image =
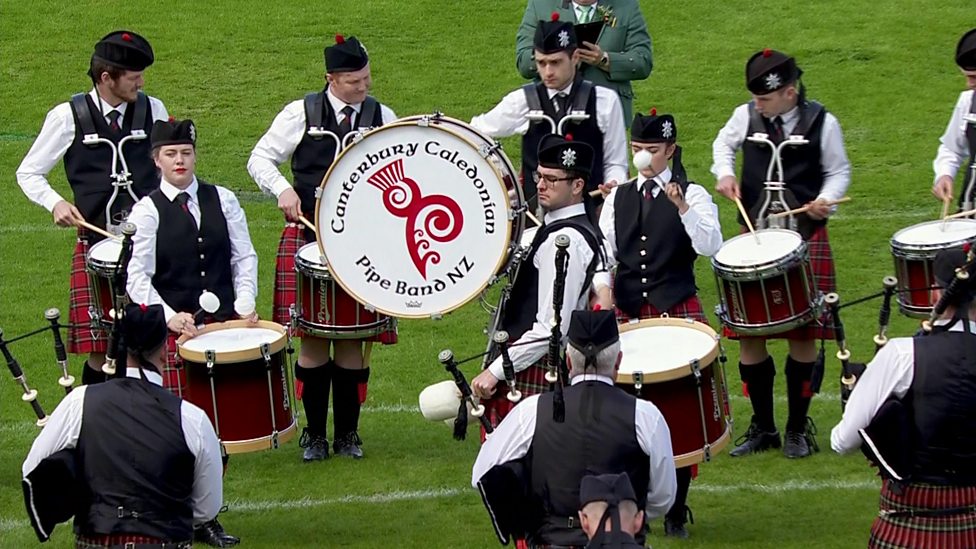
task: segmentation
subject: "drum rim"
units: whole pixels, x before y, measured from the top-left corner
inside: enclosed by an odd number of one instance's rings
[[[275,434],[267,435],[251,439],[235,440],[229,440],[221,439],[221,442],[225,448],[228,454],[248,453],[274,449],[273,441]],[[277,432],[278,449],[281,449],[282,445],[292,439],[297,433],[297,418],[293,412],[290,414],[290,424],[284,429]]]
[[[709,442],[709,451],[712,458],[725,448],[731,441],[732,428],[731,419],[727,417],[725,423],[725,427],[721,436],[713,442]],[[704,448],[694,451],[674,456],[675,467],[680,468],[708,461],[705,458]]]
[[[944,222],[940,220],[934,220],[914,224],[896,231],[890,239],[891,252],[894,257],[908,259],[932,259],[940,250],[976,242],[976,233],[971,236],[951,241],[927,244],[909,244],[896,240],[899,236],[907,231],[924,226],[933,226]],[[962,222],[972,225],[976,230],[976,219],[952,219],[947,222]],[[907,254],[903,252],[914,252],[919,255]]]
[[[493,283],[511,262],[518,247],[513,247],[511,243],[519,241],[524,225],[524,214],[515,217],[507,216],[505,225],[508,236],[508,245],[504,247],[503,252],[496,263],[492,276],[485,281],[470,295],[456,305],[437,311],[432,311],[421,314],[414,314],[390,311],[364,301],[357,293],[352,291],[337,273],[332,273],[332,279],[355,300],[360,303],[372,307],[376,311],[395,318],[418,319],[437,318],[460,308],[477,298],[483,290]],[[362,134],[362,138],[358,141],[340,151],[325,174],[316,194],[315,211],[316,243],[322,256],[330,263],[318,231],[321,226],[320,207],[325,188],[335,168],[347,152],[355,148],[355,144],[376,133],[402,127],[432,127],[458,138],[480,154],[478,147],[467,137],[447,127],[442,126],[436,123],[444,120],[469,126],[459,120],[443,116],[421,115],[414,115],[370,130]],[[509,215],[514,211],[507,188],[503,188],[504,202]],[[486,161],[499,183],[504,181],[497,166],[490,161]],[[517,180],[513,186],[519,199],[525,202]],[[493,140],[476,131],[476,133],[492,142]],[[428,123],[424,126],[420,126],[423,121]]]
[[[318,263],[312,263],[305,258],[301,257],[301,251],[309,247],[314,247],[319,250],[321,260],[321,250],[314,241],[301,246],[295,254],[295,268],[298,273],[321,279],[325,279],[332,280],[331,272],[326,264]]]
[[[664,316],[654,318],[642,319],[638,321],[629,321],[618,326],[618,330],[621,334],[643,328],[657,326],[678,326],[696,330],[709,336],[713,341],[713,346],[708,352],[698,359],[703,368],[710,366],[714,367],[720,352],[720,343],[718,333],[708,325],[689,318],[681,318]],[[676,367],[651,373],[642,373],[643,384],[648,384],[665,382],[683,378],[692,375],[689,364],[684,364]],[[634,371],[624,373],[618,370],[614,382],[626,385],[634,385],[633,377]]]
[[[245,320],[232,320],[228,321],[209,324],[197,332],[197,336],[231,328],[261,328],[277,332],[281,335],[268,345],[270,354],[274,354],[283,350],[286,346],[287,330],[283,325],[267,320],[259,320],[255,323]],[[215,351],[215,364],[228,364],[251,361],[262,358],[260,347],[237,351]],[[177,351],[180,357],[189,362],[207,364],[206,351],[199,351],[187,349],[184,344],[193,337],[185,334],[177,338]]]
[[[791,263],[796,259],[801,257],[807,254],[808,246],[806,241],[795,231],[787,229],[763,229],[755,232],[761,236],[763,232],[772,231],[779,233],[791,233],[795,235],[799,238],[800,245],[786,254],[778,258],[747,266],[736,266],[721,262],[718,258],[722,248],[727,244],[745,237],[752,237],[751,233],[745,233],[735,236],[724,242],[722,246],[716,254],[710,258],[713,268],[716,272],[729,273],[731,274],[744,272],[749,273],[770,269],[769,268],[778,266],[784,263]]]
[[[122,250],[121,243],[111,239],[105,239],[90,245],[86,254],[86,266],[92,271],[105,277],[114,275]],[[106,248],[111,244],[119,245],[119,257],[116,257],[114,261],[109,261],[93,257],[94,251],[100,247]]]

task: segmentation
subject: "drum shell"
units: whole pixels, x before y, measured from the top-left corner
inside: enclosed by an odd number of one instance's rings
[[[113,241],[109,240],[104,240],[97,243],[90,248],[86,258],[86,269],[88,277],[91,300],[90,311],[92,318],[104,327],[109,328],[113,323],[113,315],[115,290],[114,277],[118,264],[118,258],[110,259],[98,259],[96,251],[105,246],[114,246],[118,244]],[[124,301],[128,302],[128,298],[123,288],[122,294],[126,296]]]
[[[932,288],[936,283],[934,276],[934,258],[942,250],[976,243],[976,237],[951,239],[943,242],[936,241],[924,244],[903,242],[899,240],[899,236],[910,230],[926,226],[939,226],[941,221],[916,224],[896,232],[889,242],[897,280],[897,299],[901,312],[907,316],[917,318],[928,318],[936,302]],[[970,220],[952,220],[953,224],[965,222],[975,224]]]
[[[201,353],[186,350],[181,346],[179,350],[185,372],[186,386],[183,398],[199,407],[206,413],[228,453],[252,452],[273,448],[275,432],[280,445],[294,436],[297,425],[289,394],[285,360],[286,340],[283,327],[269,322],[260,322],[261,327],[272,325],[281,329],[282,337],[269,346],[269,360],[267,364],[258,348],[236,353],[215,353],[215,362],[211,370]],[[207,326],[201,332],[217,331],[223,327],[243,327],[247,321],[231,321]]]
[[[334,279],[326,266],[306,259],[299,251],[295,258],[295,267],[297,274],[296,312],[298,325],[303,332],[330,339],[364,339],[388,331],[393,320],[384,314],[369,309],[344,291]],[[314,242],[303,247],[317,247]]]
[[[721,304],[719,309],[722,322],[740,334],[749,335],[770,335],[784,332],[808,323],[817,316],[816,292],[806,244],[802,241],[799,247],[780,259],[748,266],[733,266],[722,264],[713,257],[712,262]]]

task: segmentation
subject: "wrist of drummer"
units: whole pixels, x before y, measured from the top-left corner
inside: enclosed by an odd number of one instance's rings
[[[164,312],[164,318],[167,323],[178,313],[164,302],[161,302]]]
[[[294,188],[291,185],[284,176],[280,176],[279,173],[279,177],[275,179],[271,185],[271,190],[275,197],[279,197],[284,191]]]
[[[246,318],[255,312],[256,301],[254,296],[242,293],[234,300],[234,311],[242,318]]]

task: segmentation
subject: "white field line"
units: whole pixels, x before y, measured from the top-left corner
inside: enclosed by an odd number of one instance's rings
[[[474,489],[465,488],[442,488],[412,491],[398,491],[368,495],[353,495],[322,499],[306,498],[291,500],[231,500],[227,502],[229,513],[244,513],[313,508],[352,503],[381,504],[409,501],[419,501],[453,497],[466,494],[475,495]],[[779,494],[836,490],[858,490],[873,491],[878,489],[880,483],[873,481],[789,481],[781,483],[761,483],[711,484],[696,482],[692,488],[693,492],[722,493],[755,492],[773,494]],[[0,517],[0,532],[30,528],[28,520]]]

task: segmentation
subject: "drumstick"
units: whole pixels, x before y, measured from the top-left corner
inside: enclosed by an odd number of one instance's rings
[[[960,218],[972,216],[972,215],[976,214],[976,209],[971,209],[973,210],[964,211],[949,215],[943,217],[943,221]]]
[[[542,222],[533,214],[530,211],[526,210],[526,216],[538,226],[542,227]]]
[[[308,228],[314,232],[316,231],[316,227],[313,223],[303,216],[304,215],[299,214],[298,218],[301,223],[302,223]]]
[[[94,225],[91,224],[84,220],[78,220],[77,224],[91,231],[101,235],[107,238],[110,238],[118,240],[122,240],[123,239],[119,236],[111,233]]]
[[[740,213],[748,228],[756,240],[756,244],[761,244],[759,237],[754,228],[751,221],[742,204],[740,199],[735,196],[734,200]]]
[[[813,205],[807,205],[795,209],[769,215],[772,218],[784,217],[786,216],[808,212]],[[852,200],[852,198],[848,196],[841,198],[842,199],[826,201],[827,206],[833,206],[839,204],[848,202]]]
[[[619,188],[619,187],[633,183],[638,179],[636,177],[626,181],[622,183],[617,184],[614,188]],[[603,193],[598,189],[594,190],[589,192],[589,197],[598,197]]]
[[[941,217],[942,221],[940,229],[944,232],[948,219],[948,212],[951,200],[947,195],[943,200],[943,205]]]

